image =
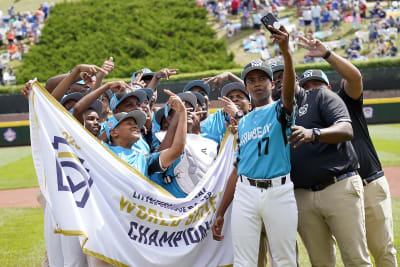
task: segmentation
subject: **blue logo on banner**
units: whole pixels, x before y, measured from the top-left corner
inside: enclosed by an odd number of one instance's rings
[[[90,193],[90,188],[93,184],[93,180],[89,174],[89,169],[86,169],[83,165],[85,161],[75,155],[71,150],[67,152],[59,152],[56,159],[57,179],[58,185],[58,191],[71,191],[74,196],[77,207],[84,208],[88,200]],[[53,148],[58,152],[61,144],[65,144],[69,149],[69,145],[66,139],[56,136],[54,136]],[[63,177],[64,177],[63,173],[67,173],[71,175],[66,175],[67,182],[65,185]],[[61,157],[63,160],[59,161]]]

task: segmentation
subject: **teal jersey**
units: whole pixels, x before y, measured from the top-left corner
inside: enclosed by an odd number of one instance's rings
[[[207,119],[207,120],[200,128],[202,133],[204,133],[206,137],[220,144],[223,138],[226,131],[226,122],[230,123],[229,122],[229,119],[227,115],[223,113],[222,109],[221,109],[212,114]]]
[[[132,145],[132,149],[136,149],[135,148],[139,150],[143,153],[145,154],[149,154],[150,152],[150,148],[146,141],[143,137],[141,133],[140,135],[140,139],[137,141]]]
[[[241,119],[238,126],[238,150],[236,154],[237,160],[238,175],[244,175],[256,179],[267,179],[284,175],[290,173],[291,164],[290,163],[290,146],[287,142],[286,136],[290,134],[290,126],[294,125],[294,116],[295,112],[293,110],[292,115],[287,115],[283,108],[281,101],[279,99],[276,103],[256,108]]]
[[[108,148],[115,154],[130,165],[136,169],[144,175],[148,177],[149,175],[149,167],[153,162],[157,164],[159,160],[159,158],[160,152],[151,154],[145,154],[142,152],[134,148],[130,149],[124,148],[120,146],[113,146],[106,143],[102,143]]]

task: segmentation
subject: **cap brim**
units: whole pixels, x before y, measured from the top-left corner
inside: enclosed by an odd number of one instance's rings
[[[273,76],[271,70],[265,67],[259,66],[251,66],[253,67],[246,68],[246,69],[242,71],[241,75],[241,79],[244,81],[247,74],[252,71],[255,70],[259,70],[263,71],[267,74],[271,81],[273,80]]]
[[[139,129],[142,129],[146,121],[146,116],[144,112],[139,110],[133,110],[135,111],[131,111],[121,117],[118,116],[119,113],[114,115],[115,118],[117,118],[118,122],[115,126],[114,128],[115,128],[123,121],[129,118],[133,118],[135,121]]]
[[[307,81],[314,80],[322,81],[323,82],[327,85],[329,85],[329,83],[321,77],[317,76],[311,76],[300,80],[299,83],[299,84],[302,88],[303,86]]]
[[[186,101],[187,102],[195,109],[196,109],[197,103],[197,97],[193,94],[189,92],[184,92],[177,95],[180,97],[182,101]]]
[[[71,100],[79,101],[83,96],[84,95],[78,92],[74,92],[64,96],[60,101],[60,102],[62,105],[68,101]]]
[[[221,96],[226,96],[231,92],[237,90],[243,92],[249,99],[247,91],[244,88],[244,84],[243,86],[242,84],[243,88],[238,85],[240,83],[236,83],[230,83],[224,86],[221,90]]]

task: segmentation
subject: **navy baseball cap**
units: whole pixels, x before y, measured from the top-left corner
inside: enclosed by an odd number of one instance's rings
[[[195,109],[196,109],[197,103],[197,99],[195,95],[191,92],[183,92],[176,95],[181,98],[182,101],[186,101],[187,102]]]
[[[89,109],[91,109],[95,111],[100,116],[102,112],[102,102],[100,100],[97,99],[90,105]]]
[[[259,70],[263,71],[267,74],[271,81],[273,81],[273,77],[271,69],[269,65],[264,61],[260,59],[255,59],[257,60],[254,60],[244,67],[244,68],[241,74],[241,78],[244,82],[246,77],[249,72],[255,70]]]
[[[105,130],[108,138],[110,141],[110,130],[112,130],[116,128],[120,123],[126,119],[130,118],[134,119],[139,129],[141,129],[144,125],[146,121],[146,116],[144,112],[139,110],[133,110],[135,111],[126,112],[122,112],[115,114],[107,119],[107,120],[105,124]]]
[[[235,90],[237,90],[242,92],[247,96],[245,97],[249,98],[248,92],[247,92],[243,83],[239,82],[231,82],[233,83],[229,83],[222,87],[221,92],[221,97],[226,96],[231,92]]]
[[[200,106],[203,106],[205,103],[205,99],[203,95],[197,92],[192,91],[188,91],[191,93],[195,95],[197,99],[197,102],[201,103],[200,104]]]
[[[211,90],[209,85],[208,84],[204,84],[205,81],[201,80],[194,80],[190,82],[184,87],[183,93],[184,92],[189,91],[194,87],[199,87],[203,89],[206,93],[207,97],[209,95],[210,91]]]
[[[74,92],[69,94],[64,95],[60,101],[60,102],[63,106],[64,104],[65,103],[70,100],[74,100],[78,102],[81,98],[83,98],[84,95],[82,93],[78,92]]]
[[[110,101],[110,107],[113,112],[121,102],[122,102],[129,97],[135,96],[139,101],[139,104],[142,104],[147,97],[146,93],[142,91],[136,90],[137,91],[126,93],[118,93],[114,94],[114,95]]]
[[[152,99],[154,92],[151,88],[140,88],[142,89],[138,89],[137,91],[141,91],[145,93],[146,95],[147,100],[150,101]]]
[[[327,76],[322,70],[316,69],[309,69],[311,70],[306,70],[301,76],[301,77],[299,81],[299,85],[303,87],[304,83],[310,80],[318,80],[323,82],[327,84],[325,85],[329,85],[329,80]]]

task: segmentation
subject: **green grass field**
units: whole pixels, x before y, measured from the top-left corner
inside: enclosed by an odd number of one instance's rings
[[[44,248],[43,225],[43,214],[41,209],[37,208],[2,208],[0,212],[0,266],[39,266],[43,258]],[[37,186],[36,177],[30,153],[30,147],[17,147],[13,148],[0,148],[0,189],[23,188],[28,187]],[[383,166],[400,166],[400,124],[391,124],[387,125],[377,125],[369,126],[370,133],[378,153]],[[392,197],[393,209],[393,218],[396,251],[400,252],[400,197]],[[301,266],[310,266],[307,254],[303,245],[300,240],[299,245]],[[338,250],[337,261],[337,266],[344,266],[340,258],[340,254]],[[400,266],[400,256],[398,252],[398,263]]]

